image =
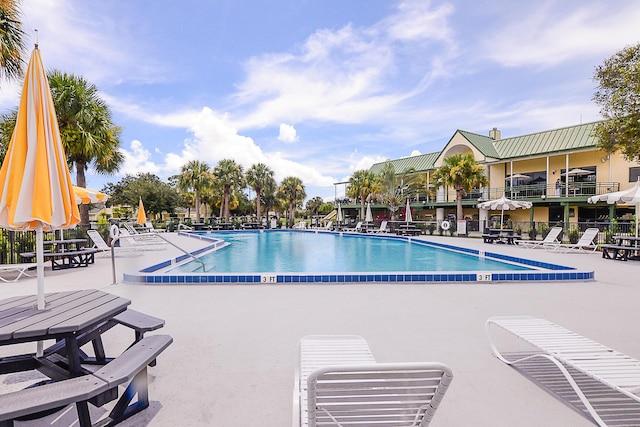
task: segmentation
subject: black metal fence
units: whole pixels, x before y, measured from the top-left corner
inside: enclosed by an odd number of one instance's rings
[[[35,231],[11,231],[4,229],[0,229],[0,264],[6,264],[19,263],[23,261],[20,256],[20,253],[29,252],[34,252],[36,243]],[[44,232],[44,240],[56,240],[62,237],[65,239],[73,239],[77,238],[84,239],[88,239],[85,227],[79,226],[73,229],[65,230],[48,231]],[[97,229],[104,237],[108,236],[109,228],[109,224],[102,224],[98,225],[93,225],[92,228]]]

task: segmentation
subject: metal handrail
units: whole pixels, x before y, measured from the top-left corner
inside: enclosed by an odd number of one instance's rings
[[[115,257],[115,243],[122,238],[136,238],[141,236],[139,235],[119,235],[112,239],[111,244],[112,273],[112,285],[117,284],[116,274]],[[206,267],[204,262],[182,248],[178,246],[172,242],[168,240],[159,233],[155,232],[150,232],[146,234],[152,234],[157,237],[161,238],[163,241],[171,245],[181,251],[186,255],[202,265],[202,271],[206,273]]]

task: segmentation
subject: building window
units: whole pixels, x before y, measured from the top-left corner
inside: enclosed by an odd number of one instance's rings
[[[629,170],[629,182],[636,182],[640,176],[640,167],[630,167]]]

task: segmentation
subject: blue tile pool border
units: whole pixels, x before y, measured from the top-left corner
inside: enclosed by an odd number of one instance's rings
[[[123,273],[123,280],[128,283],[161,285],[166,284],[313,284],[321,283],[328,284],[391,284],[502,283],[588,281],[594,280],[594,271],[579,271],[574,268],[496,253],[483,251],[403,236],[389,235],[363,235],[372,238],[402,239],[417,244],[425,245],[528,266],[536,269],[525,271],[449,271],[427,272],[382,272],[298,273],[200,273],[166,272],[162,271],[186,260],[190,256],[184,255],[149,266],[135,273]],[[210,242],[207,246],[191,253],[195,255],[227,246],[225,241],[202,234],[180,232],[180,234]],[[301,230],[295,232],[327,232],[312,230]],[[278,232],[278,230],[270,230],[269,232]]]

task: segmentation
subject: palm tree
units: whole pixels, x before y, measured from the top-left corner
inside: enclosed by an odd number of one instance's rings
[[[406,199],[424,191],[426,187],[426,182],[423,176],[416,174],[415,168],[408,168],[400,174],[396,174],[395,168],[391,162],[386,162],[383,167],[378,177],[379,181],[379,187],[382,194],[383,201],[391,212],[391,221],[395,220],[395,215]]]
[[[488,181],[485,172],[485,168],[476,161],[471,153],[464,153],[462,154],[456,154],[445,158],[442,166],[439,167],[433,175],[433,182],[436,188],[441,187],[452,187],[456,192],[457,209],[456,214],[456,219],[463,219],[462,198],[474,188],[487,185]]]
[[[289,212],[288,225],[289,228],[293,226],[295,209],[302,206],[302,203],[306,197],[305,187],[298,177],[288,177],[284,178],[279,188],[279,193],[282,199],[286,200]]]
[[[76,184],[81,187],[86,187],[85,171],[91,164],[96,172],[103,174],[112,174],[118,171],[120,166],[124,160],[124,156],[120,149],[120,140],[121,128],[115,125],[112,120],[111,112],[105,101],[100,97],[96,86],[87,82],[84,78],[54,70],[47,73],[62,141],[70,166],[76,170]],[[81,224],[89,225],[88,205],[80,205]]]
[[[309,211],[310,212],[312,216],[317,215],[320,209],[324,202],[322,198],[318,196],[317,196],[313,198],[309,200],[308,200],[305,206],[308,212]]]
[[[25,36],[19,17],[20,12],[19,7],[19,1],[15,0],[0,0],[0,78],[11,80],[20,78],[23,74],[23,67],[24,63],[22,56],[25,50],[24,36]]]
[[[221,215],[224,216],[226,222],[228,222],[230,217],[230,197],[233,191],[240,189],[244,186],[243,168],[233,160],[229,159],[224,159],[219,162],[217,166],[213,170],[213,174],[216,180],[216,184],[221,186],[223,190],[223,199],[221,209]]]
[[[193,160],[182,166],[178,181],[178,187],[184,191],[194,190],[195,196],[196,222],[200,223],[201,196],[203,191],[211,186],[213,179],[209,165],[203,162],[197,160]]]
[[[274,181],[274,172],[266,165],[262,163],[254,164],[246,171],[246,179],[247,183],[256,193],[256,214],[259,223],[261,219],[261,196],[263,189],[267,187],[270,181]]]
[[[360,170],[355,172],[349,180],[349,186],[347,192],[347,196],[354,198],[357,202],[359,199],[361,206],[361,210],[360,219],[363,220],[365,215],[365,202],[369,200],[373,196],[380,191],[381,187],[380,182],[380,178],[373,172],[369,170]]]

